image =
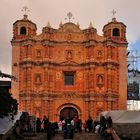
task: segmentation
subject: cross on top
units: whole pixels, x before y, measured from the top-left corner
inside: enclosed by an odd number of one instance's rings
[[[112,18],[116,18],[115,17],[116,12],[113,8],[112,13]]]
[[[27,6],[24,6],[22,10],[20,10],[24,12],[24,15],[28,14],[26,13],[29,12],[29,10]]]
[[[70,23],[72,18],[73,19],[74,19],[73,15],[70,11],[69,13],[67,13],[68,18],[64,18],[67,19],[69,20]]]

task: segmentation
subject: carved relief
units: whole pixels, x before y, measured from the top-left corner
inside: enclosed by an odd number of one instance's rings
[[[99,88],[103,87],[104,83],[104,75],[102,74],[98,74],[96,78],[97,84],[97,85]]]
[[[42,106],[41,105],[41,101],[37,100],[35,102],[35,106],[38,107]]]
[[[80,98],[81,97],[78,93],[70,92],[63,92],[65,93],[61,94],[61,97],[64,98],[69,99],[76,98]]]
[[[81,52],[79,50],[77,54],[78,58],[81,58]]]
[[[71,41],[72,37],[72,35],[70,34],[67,35],[67,40],[70,41]]]
[[[41,49],[36,49],[36,57],[41,57],[42,56],[42,52]]]
[[[102,58],[103,56],[103,50],[98,50],[97,53],[97,58]]]
[[[82,80],[83,78],[83,73],[81,72],[77,72],[77,78],[78,80]]]
[[[97,106],[100,108],[104,107],[103,106],[103,102],[97,102]]]
[[[66,58],[67,60],[71,60],[73,56],[72,51],[71,50],[67,50],[66,54]]]
[[[41,74],[35,74],[35,84],[41,84],[42,83]]]
[[[62,76],[62,73],[61,72],[57,72],[56,75],[56,80],[60,80]]]

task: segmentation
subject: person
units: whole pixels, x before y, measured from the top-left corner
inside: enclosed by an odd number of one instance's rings
[[[64,132],[63,130],[64,134],[64,139],[73,139],[74,135],[74,132],[73,127],[71,123],[71,120],[70,119],[66,119],[64,126]]]
[[[46,126],[45,127],[47,135],[47,140],[51,140],[52,138],[52,125],[48,118],[46,120],[46,125],[45,123]]]
[[[105,117],[101,115],[100,118],[100,128],[99,133],[102,134],[106,129],[106,118]]]
[[[91,132],[92,128],[92,123],[93,121],[91,117],[89,115],[88,121],[87,119],[86,123],[88,130],[88,132]]]
[[[15,140],[19,140],[24,138],[23,137],[20,132],[20,122],[21,121],[17,120],[13,129],[13,133],[15,137]]]
[[[106,121],[107,121],[107,127],[110,128],[112,127],[112,120],[111,116],[109,116]]]
[[[96,126],[99,124],[97,116],[93,122],[92,127],[93,125],[93,132],[94,134],[96,130]],[[99,127],[98,125],[97,129]]]
[[[78,116],[76,116],[73,118],[74,124],[74,131],[77,132],[78,130],[77,126],[78,122]]]
[[[48,131],[47,130],[46,125],[47,127],[47,117],[44,115],[42,123],[43,125],[44,132]]]
[[[80,119],[78,119],[77,126],[78,132],[82,132],[82,120]]]
[[[41,122],[40,118],[37,118],[36,123],[36,132],[40,132],[41,130],[41,126],[42,122]]]
[[[58,132],[62,132],[62,123],[61,119],[58,123],[58,128],[59,126],[58,131]]]

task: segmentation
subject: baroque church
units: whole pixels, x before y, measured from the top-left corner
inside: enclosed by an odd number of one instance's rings
[[[17,20],[13,25],[13,37],[11,42],[12,46],[12,73],[18,80],[18,82],[12,81],[12,91],[13,97],[17,99],[19,104],[19,110],[28,112],[32,115],[42,118],[45,114],[52,121],[57,121],[61,118],[72,117],[76,115],[84,121],[90,116],[94,119],[101,111],[114,110],[126,110],[127,92],[127,70],[126,53],[128,44],[126,38],[126,27],[124,23],[117,21],[115,17],[103,27],[103,34],[102,36],[98,34],[96,28],[90,23],[89,27],[85,29],[81,29],[79,24],[75,24],[70,21],[66,23],[60,23],[58,30],[50,26],[50,24],[43,28],[41,33],[37,35],[37,28],[36,24],[29,20],[27,15],[25,15],[21,20]]]

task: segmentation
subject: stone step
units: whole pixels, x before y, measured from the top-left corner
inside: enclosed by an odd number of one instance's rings
[[[69,140],[100,140],[100,138],[97,134],[91,133],[86,133],[82,132],[84,133],[75,133],[74,135],[74,139],[66,139]],[[33,136],[26,135],[24,136],[24,140],[47,140],[46,135],[46,133],[36,133],[36,137],[35,135]],[[52,136],[52,140],[64,140],[62,132],[61,134],[56,134],[53,138]]]

